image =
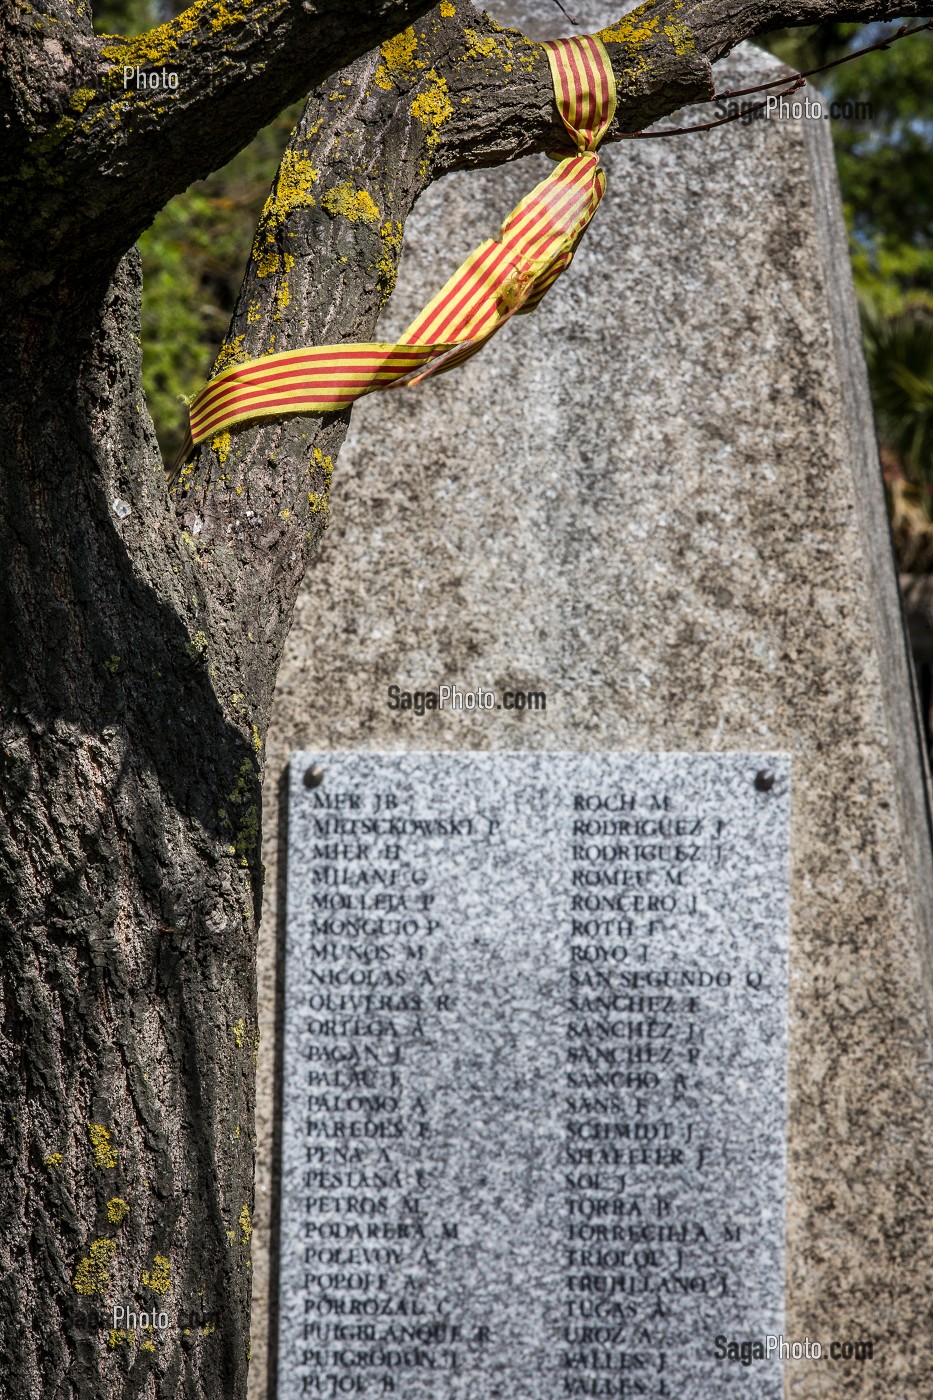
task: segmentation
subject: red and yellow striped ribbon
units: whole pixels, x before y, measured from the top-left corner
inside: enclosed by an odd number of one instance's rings
[[[276,353],[233,366],[213,378],[190,404],[188,433],[176,464],[183,462],[197,444],[226,429],[263,417],[343,410],[365,394],[412,383],[450,369],[476,353],[513,314],[531,312],[572,259],[577,245],[604,193],[607,181],[595,150],[611,122],[616,106],[615,80],[608,54],[598,37],[584,35],[545,43],[559,113],[579,152],[560,161],[549,176],[524,197],[503,223],[499,240],[487,240],[473,252],[395,344],[370,343],[323,346]]]

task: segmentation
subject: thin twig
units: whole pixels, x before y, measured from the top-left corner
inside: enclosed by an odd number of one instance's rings
[[[631,133],[623,133],[622,139],[654,139],[671,137],[698,131],[706,131],[748,116],[752,113],[766,107],[770,97],[761,102],[753,104],[743,112],[737,112],[705,123],[656,131],[642,131]],[[774,95],[774,100],[791,95],[807,82],[803,75],[797,75],[791,84],[781,92]],[[711,101],[732,94],[716,94]],[[787,83],[787,78],[780,80]]]
[[[579,27],[579,21],[572,17],[561,2],[561,0],[553,0],[553,1],[557,7],[569,22],[576,27]]]
[[[824,72],[871,52],[888,49],[896,40],[915,34],[933,29],[933,20],[928,20],[922,24],[909,28],[904,24],[893,34],[869,46],[850,52],[837,59],[801,73],[800,77],[805,78]],[[787,80],[781,78],[747,88],[727,91],[716,95],[716,99],[742,96],[767,90],[772,87],[778,86]]]

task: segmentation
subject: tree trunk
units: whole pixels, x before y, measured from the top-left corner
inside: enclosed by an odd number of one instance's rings
[[[3,940],[0,1084],[5,1122],[2,1191],[2,1364],[8,1394],[17,1397],[230,1397],[243,1394],[248,1359],[255,1030],[254,949],[261,874],[258,859],[260,757],[251,713],[218,701],[216,674],[235,693],[239,658],[203,630],[204,582],[191,552],[171,526],[162,466],[140,385],[138,257],[126,256],[109,286],[56,293],[17,321],[4,371],[0,551],[2,602],[0,881]],[[113,1309],[168,1314],[168,1327],[148,1329],[114,1317]]]

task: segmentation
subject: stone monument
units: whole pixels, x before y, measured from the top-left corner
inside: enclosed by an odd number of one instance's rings
[[[334,478],[331,528],[306,580],[284,662],[268,749],[252,1398],[339,1393],[435,1400],[575,1395],[900,1400],[933,1394],[933,1080],[930,1045],[933,872],[924,773],[827,122],[771,118],[672,140],[633,142],[604,151],[610,189],[571,267],[532,316],[514,320],[479,357],[414,391],[362,401]],[[408,226],[400,281],[380,332],[390,339],[547,168],[540,160],[449,178],[425,194]],[[424,1229],[421,1257],[385,1231],[357,1255],[326,1254],[351,1170],[375,1172],[376,1158],[338,1161],[329,1149],[355,1132],[381,1134],[384,1220]],[[410,945],[431,1015],[387,986],[406,1065],[397,1082],[387,1049],[345,1021],[355,1013],[333,969],[405,970]],[[674,839],[704,848],[674,909],[573,909],[575,871],[675,874]],[[409,929],[387,932],[401,910],[366,908],[387,924],[355,941],[345,908],[314,910],[332,867],[410,883]],[[660,1072],[614,1054],[613,1017],[632,1050],[651,1021],[671,1023],[682,1075],[694,1044],[707,1056],[684,1106],[674,1083],[585,1077]],[[376,1332],[335,1335],[334,1325],[368,1326],[360,1298],[406,1296],[427,1307],[389,1365]],[[700,1224],[706,1236],[570,1236],[573,1224],[633,1226],[656,1201],[670,1201],[670,1226]],[[349,1110],[333,1051],[352,1044],[385,1060]],[[721,90],[782,71],[747,45],[720,67]],[[663,1276],[684,1281],[652,1333],[641,1299]],[[624,1152],[625,1189],[585,1155],[592,1145]],[[680,981],[647,989],[619,976],[641,946],[644,970]],[[665,821],[700,822],[696,837],[643,827],[653,796]],[[575,810],[575,799],[631,798],[630,810]],[[375,851],[360,822],[400,821]],[[694,994],[688,980],[702,972],[730,979]],[[756,1355],[766,1334],[781,1337],[789,1354]],[[673,996],[663,1012],[632,997]],[[594,1304],[631,1302],[608,1320]]]

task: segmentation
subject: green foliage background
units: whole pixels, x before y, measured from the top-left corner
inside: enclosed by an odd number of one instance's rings
[[[204,384],[225,334],[247,262],[255,228],[282,154],[301,109],[300,103],[285,110],[224,168],[195,184],[167,205],[139,241],[144,281],[142,312],[143,375],[146,395],[165,460],[170,463],[182,442],[185,413],[183,396],[191,396]],[[158,0],[110,0],[94,7],[94,29],[99,33],[139,34],[180,14],[186,5]]]
[[[867,356],[898,545],[906,567],[933,569],[933,110],[933,33],[924,33],[815,77],[814,84],[827,99],[871,104],[871,120],[832,120],[855,281],[863,308]],[[245,267],[255,226],[281,154],[301,106],[287,110],[228,165],[171,202],[140,240],[144,275],[143,330],[145,388],[165,458],[170,461],[180,443],[184,413],[182,396],[194,394],[205,380],[222,340]],[[894,32],[898,21],[883,25],[832,24],[773,33],[758,42],[798,70],[811,69]],[[94,13],[97,32],[136,34],[165,21],[185,7],[170,0],[109,0]]]
[[[933,34],[925,33],[903,39],[886,50],[865,55],[811,80],[827,98],[870,104],[874,114],[869,121],[834,120],[832,128],[848,226],[856,285],[863,299],[875,314],[894,315],[910,306],[933,309],[933,185],[929,161],[933,152]],[[784,31],[765,36],[763,44],[799,72],[832,61],[895,32],[900,22],[882,25],[827,24],[814,28]],[[922,21],[906,20],[910,26]]]

